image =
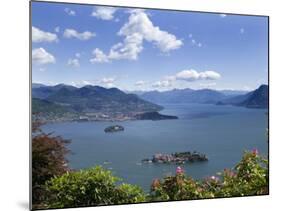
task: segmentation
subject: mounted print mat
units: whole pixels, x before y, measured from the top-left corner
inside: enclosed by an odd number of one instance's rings
[[[269,194],[268,147],[269,142],[268,117],[269,106],[268,77],[268,39],[269,16],[246,15],[109,6],[98,5],[32,1],[30,5],[31,12],[30,37],[31,83],[32,95],[31,118],[32,122],[31,151],[31,188],[32,210],[44,209],[160,202],[165,201],[207,199],[229,197],[265,195]]]

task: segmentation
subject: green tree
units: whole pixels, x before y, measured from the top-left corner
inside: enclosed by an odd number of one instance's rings
[[[65,156],[69,151],[65,146],[70,142],[58,136],[52,136],[52,134],[46,134],[40,129],[41,123],[35,120],[32,125],[32,202],[34,207],[39,206],[44,202],[46,197],[45,184],[48,180],[55,176],[64,174],[68,171],[67,162]]]
[[[145,202],[145,195],[141,188],[137,186],[126,184],[117,185],[117,182],[121,180],[113,175],[110,171],[106,170],[99,166],[91,169],[74,172],[69,172],[61,176],[52,178],[47,184],[47,190],[50,192],[48,200],[49,208],[62,208],[66,207],[89,206],[108,205],[113,204],[132,203]]]

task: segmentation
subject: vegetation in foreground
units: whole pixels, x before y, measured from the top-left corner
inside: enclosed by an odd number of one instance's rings
[[[258,151],[245,152],[240,162],[232,169],[225,169],[216,176],[212,176],[202,180],[195,180],[187,175],[179,165],[176,170],[175,175],[153,180],[151,186],[150,193],[145,193],[139,186],[123,183],[121,183],[121,179],[114,176],[110,171],[106,170],[99,166],[90,169],[78,171],[73,171],[67,168],[65,156],[68,152],[66,145],[69,142],[59,137],[55,137],[50,134],[46,134],[40,131],[40,124],[35,124],[33,128],[32,153],[32,191],[33,209],[76,207],[105,205],[135,203],[159,201],[199,199],[223,197],[260,195],[268,194],[268,160],[259,155]]]

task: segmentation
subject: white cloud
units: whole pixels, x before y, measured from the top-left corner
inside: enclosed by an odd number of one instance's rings
[[[202,47],[202,43],[199,42],[197,46],[200,47]]]
[[[138,87],[142,86],[146,84],[146,82],[142,80],[138,81],[136,81],[135,84],[135,86],[139,86]]]
[[[107,78],[106,77],[102,78],[102,79],[98,81],[98,83],[107,88],[115,87],[117,86],[113,83],[116,81],[116,78],[110,77]]]
[[[108,56],[109,59],[112,60],[128,59],[129,60],[137,60],[138,58],[138,54],[143,50],[142,41],[143,43],[143,38],[140,34],[136,33],[133,34],[126,37],[123,42],[124,43],[118,43],[113,46],[112,47]]]
[[[84,80],[82,82],[83,85],[90,85],[92,84],[88,81]]]
[[[183,81],[193,82],[202,80],[200,81],[206,80],[204,81],[211,80],[216,80],[222,77],[221,76],[219,73],[218,73],[214,71],[205,71],[199,72],[195,70],[191,69],[192,70],[184,70],[179,72],[174,75],[167,76],[163,77],[163,80],[161,80],[157,81],[152,84],[152,87],[157,88],[167,88],[171,87],[175,85],[180,85],[176,82]],[[199,85],[201,86],[208,87],[217,85],[214,82],[212,83],[203,83]]]
[[[129,18],[129,20],[120,30],[118,34],[124,36],[130,36],[134,34],[138,34],[145,40],[149,42],[153,42],[162,52],[169,52],[170,50],[174,50],[179,48],[183,45],[182,41],[177,39],[176,36],[165,31],[162,31],[158,26],[154,26],[152,22],[144,11],[140,11],[136,10],[138,11],[132,13]]]
[[[180,72],[178,72],[175,76],[177,80],[191,81],[202,80],[216,80],[222,77],[221,76],[219,73],[218,73],[214,71],[210,71],[198,72],[196,70],[192,70],[193,69],[189,70],[184,70]]]
[[[153,25],[147,14],[142,10],[130,10],[130,14],[128,22],[123,25],[118,33],[119,36],[125,36],[124,40],[112,46],[108,55],[104,53],[99,49],[95,49],[93,53],[95,57],[91,61],[92,63],[99,62],[108,62],[111,60],[117,60],[124,59],[133,60],[137,60],[139,54],[143,49],[143,41],[151,42],[152,43],[159,48],[162,52],[166,53],[172,50],[178,49],[183,45],[182,41],[177,39],[176,36],[165,31],[160,30],[160,28]]]
[[[81,54],[79,53],[75,53],[75,57],[80,58],[81,56]]]
[[[193,35],[191,33],[187,36],[190,38],[192,38]]]
[[[100,81],[100,83],[106,84],[113,83],[117,80],[116,79],[111,77],[108,78],[104,77],[106,78],[102,78]]]
[[[56,27],[55,27],[54,31],[57,33],[61,32],[60,31],[60,27],[58,26]]]
[[[90,61],[92,64],[97,63],[105,63],[109,62],[109,60],[107,56],[108,55],[106,55],[99,49],[97,48],[93,50],[92,53],[94,57],[95,58],[90,59]]]
[[[67,14],[71,16],[75,16],[76,14],[76,12],[75,11],[70,9],[71,8],[65,8],[64,10]]]
[[[54,42],[58,41],[57,35],[52,33],[43,31],[38,28],[37,28],[33,26],[32,27],[32,42],[37,42],[35,43],[44,42]]]
[[[95,33],[87,31],[83,32],[80,33],[73,29],[65,29],[63,36],[66,38],[76,38],[80,40],[88,40],[95,36]]]
[[[32,62],[35,64],[42,65],[51,63],[55,63],[56,61],[54,56],[46,51],[44,48],[36,48],[38,49],[33,49],[32,52]]]
[[[224,18],[228,16],[225,14],[222,14],[218,15],[222,18]]]
[[[158,81],[152,84],[152,87],[159,88],[165,88],[173,86],[172,85],[171,81],[165,80],[161,81]]]
[[[96,84],[92,84],[90,81],[84,80],[80,80],[82,81],[73,81],[72,80],[71,85],[77,87],[82,87],[88,85],[94,85]]]
[[[80,64],[78,59],[76,58],[72,59],[69,59],[67,63],[67,65],[71,66],[72,67],[80,67]]]
[[[117,9],[112,7],[102,7],[98,6],[100,7],[96,7],[93,11],[91,15],[92,16],[93,16],[99,19],[106,20],[112,20],[114,17],[114,13],[115,13]]]
[[[41,72],[45,72],[46,68],[39,68],[40,73]]]
[[[245,30],[244,28],[240,28],[240,34],[244,34]]]

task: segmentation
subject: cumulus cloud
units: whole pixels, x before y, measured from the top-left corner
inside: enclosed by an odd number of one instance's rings
[[[112,20],[114,17],[114,13],[115,13],[117,9],[113,7],[104,7],[98,6],[100,7],[95,7],[95,8],[92,13],[91,16],[93,16],[99,19],[106,20]]]
[[[53,33],[47,32],[44,31],[39,29],[39,28],[32,26],[32,42],[37,42],[35,43],[44,42],[54,42],[58,41],[57,35]]]
[[[104,84],[112,83],[116,81],[116,79],[111,77],[107,78],[105,78],[107,77],[103,78],[99,81]]]
[[[105,63],[109,62],[108,56],[103,53],[103,51],[102,51],[98,48],[97,48],[93,50],[92,53],[94,57],[91,60],[90,58],[90,62],[93,64],[94,63]]]
[[[139,86],[138,87],[142,86],[146,84],[146,82],[142,80],[138,81],[136,81],[135,84],[135,86]]]
[[[168,80],[161,80],[163,81],[158,81],[152,84],[152,87],[159,88],[164,88],[171,87],[172,86],[172,82]]]
[[[221,76],[219,73],[218,73],[214,71],[210,71],[198,72],[196,70],[192,70],[193,69],[189,70],[184,70],[180,72],[178,72],[175,76],[177,80],[191,81],[202,80],[216,80],[222,77]]]
[[[95,57],[91,60],[92,63],[97,62],[107,62],[111,60],[118,60],[122,59],[133,60],[137,60],[139,54],[143,49],[143,42],[145,41],[153,43],[161,51],[165,53],[179,48],[183,45],[182,41],[176,38],[176,36],[160,29],[159,27],[154,25],[146,13],[142,10],[134,10],[130,11],[130,15],[128,21],[123,25],[118,33],[119,36],[123,36],[124,38],[123,42],[120,42],[112,46],[108,54],[103,53],[100,49],[97,50],[93,53]]]
[[[66,38],[76,38],[80,40],[88,40],[95,36],[95,33],[88,31],[82,32],[80,33],[73,29],[65,29],[63,36]]]
[[[107,78],[106,77],[102,78],[99,82],[98,80],[99,84],[103,84],[101,85],[108,88],[115,87],[114,81],[115,83],[116,79],[117,78],[109,77]]]
[[[35,64],[42,65],[51,63],[55,63],[56,61],[54,56],[46,51],[44,48],[37,48],[32,50],[32,62]]]
[[[75,16],[76,14],[76,12],[75,11],[70,9],[71,8],[65,8],[64,10],[67,14],[71,16]]]
[[[223,18],[224,18],[228,16],[225,14],[219,14],[220,17]]]
[[[71,66],[72,67],[80,67],[80,64],[78,59],[76,58],[72,59],[69,59],[67,63],[67,65]]]
[[[84,85],[91,85],[91,82],[87,81],[88,80],[83,80],[82,83]]]
[[[177,39],[176,36],[160,29],[158,26],[154,26],[154,25],[145,12],[141,10],[137,10],[137,11],[132,13],[129,18],[128,22],[121,28],[118,34],[121,35],[125,36],[129,36],[133,34],[138,34],[144,39],[149,42],[153,42],[162,52],[166,52],[180,48],[183,44],[183,42],[182,41]]]

